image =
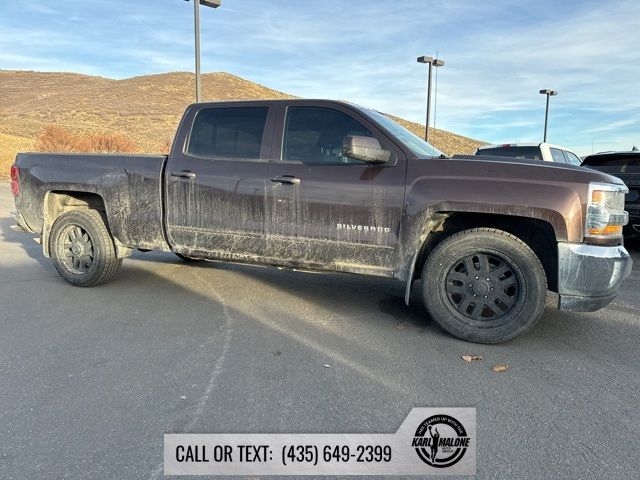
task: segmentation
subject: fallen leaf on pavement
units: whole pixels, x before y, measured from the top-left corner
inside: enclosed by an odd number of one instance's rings
[[[496,365],[492,367],[492,370],[495,372],[502,372],[506,371],[509,367],[508,365]]]
[[[484,357],[480,355],[465,355],[461,357],[463,360],[467,362],[471,362],[475,360],[484,360]]]

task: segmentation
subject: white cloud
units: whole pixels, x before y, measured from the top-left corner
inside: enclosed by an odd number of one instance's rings
[[[614,121],[600,125],[596,127],[590,128],[585,130],[585,133],[593,134],[594,133],[609,132],[616,131],[624,127],[633,126],[640,127],[640,117],[636,116],[633,118],[631,118]]]

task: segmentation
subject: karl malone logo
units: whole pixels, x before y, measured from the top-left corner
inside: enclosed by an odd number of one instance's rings
[[[461,460],[470,444],[470,440],[463,425],[453,417],[446,415],[436,415],[428,418],[422,422],[416,431],[412,444],[421,460],[432,467],[441,468],[449,467]]]

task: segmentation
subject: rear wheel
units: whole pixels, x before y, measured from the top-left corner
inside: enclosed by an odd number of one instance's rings
[[[546,297],[547,283],[543,267],[535,253],[520,239],[501,230],[478,228],[460,232],[446,239],[435,248],[426,261],[422,273],[424,302],[433,319],[448,332],[464,340],[481,343],[498,343],[510,340],[524,333],[536,323],[543,311]]]
[[[68,282],[75,286],[90,287],[112,280],[122,264],[122,258],[117,258],[113,240],[100,213],[95,210],[75,210],[64,213],[56,219],[50,234],[50,252],[55,267],[59,274]]]

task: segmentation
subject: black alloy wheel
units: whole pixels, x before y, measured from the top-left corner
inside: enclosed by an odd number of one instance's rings
[[[461,314],[473,320],[489,320],[499,319],[509,313],[520,299],[519,294],[520,290],[517,276],[509,261],[494,254],[479,252],[474,254],[467,255],[458,260],[449,271],[446,277],[446,288],[447,296],[453,307]]]

